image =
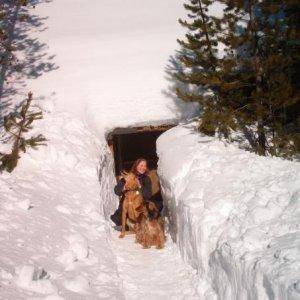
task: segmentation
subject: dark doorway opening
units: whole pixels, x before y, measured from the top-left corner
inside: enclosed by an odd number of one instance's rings
[[[156,170],[157,166],[158,158],[156,152],[156,141],[159,136],[164,132],[175,125],[161,125],[159,126],[147,126],[131,128],[117,128],[110,133],[107,138],[110,147],[113,153],[115,165],[115,175],[118,176],[120,175],[122,171],[129,171],[134,161],[139,158],[144,158],[147,160],[149,169],[152,170]]]
[[[159,211],[162,211],[163,207],[163,200],[160,187],[159,179],[157,175],[157,166],[158,158],[156,152],[156,142],[158,137],[164,132],[172,127],[172,125],[163,125],[159,126],[147,126],[131,128],[117,128],[107,135],[108,144],[113,154],[114,159],[115,173],[116,178],[119,179],[122,171],[130,171],[134,161],[139,158],[143,158],[147,160],[149,171],[148,175],[151,179],[152,189],[152,195],[149,200],[154,203]],[[113,217],[118,215],[118,210],[114,213]]]

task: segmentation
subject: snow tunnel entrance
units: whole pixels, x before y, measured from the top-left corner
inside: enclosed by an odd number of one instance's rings
[[[107,140],[114,157],[115,173],[116,177],[120,175],[122,171],[129,171],[134,161],[139,158],[144,158],[147,160],[149,169],[152,170],[157,170],[157,165],[158,159],[156,151],[156,141],[159,136],[164,132],[175,125],[161,125],[159,126],[149,126],[126,128],[116,128],[107,136]]]
[[[160,211],[163,207],[163,198],[161,192],[159,180],[157,173],[157,169],[158,157],[156,151],[156,143],[157,139],[161,134],[176,125],[162,125],[158,126],[148,126],[129,128],[117,128],[115,129],[107,135],[107,141],[114,159],[114,173],[117,180],[123,171],[130,171],[134,161],[139,158],[145,158],[147,161],[149,170],[149,174],[152,184],[152,196],[150,200],[154,202]]]

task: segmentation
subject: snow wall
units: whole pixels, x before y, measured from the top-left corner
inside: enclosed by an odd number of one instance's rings
[[[106,160],[107,148],[104,137],[101,141],[81,122],[68,113],[45,114],[44,119],[37,122],[38,126],[33,129],[34,133],[47,132],[47,146],[37,150],[29,149],[22,157],[13,173],[2,173],[0,177],[0,209],[1,213],[0,224],[1,256],[0,277],[1,286],[0,299],[44,299],[48,295],[47,299],[97,299],[105,294],[109,299],[123,299],[122,282],[118,273],[116,258],[112,250],[110,239],[107,234],[112,229],[104,217],[107,213],[106,206],[101,204],[110,202],[111,208],[118,199],[109,198],[113,179],[112,160]],[[100,180],[100,188],[97,176],[102,174],[107,180]],[[99,196],[101,201],[99,206]]]
[[[112,154],[110,151],[108,146],[104,146],[101,151],[100,158],[98,173],[100,186],[100,197],[101,197],[100,201],[105,219],[109,220],[110,215],[114,212],[118,205],[119,199],[114,193],[113,187],[114,187],[116,183],[116,179],[114,173],[114,162]]]
[[[177,242],[184,259],[197,270],[202,282],[202,294],[204,299],[230,299],[300,299],[300,255],[299,251],[300,241],[299,230],[300,164],[275,158],[260,157],[256,155],[239,149],[233,145],[227,145],[219,140],[198,134],[193,125],[176,127],[161,135],[157,143],[159,159],[158,170],[161,181],[163,194],[169,219],[169,229],[173,240]]]

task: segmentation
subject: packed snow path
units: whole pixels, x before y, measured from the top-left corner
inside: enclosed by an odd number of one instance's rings
[[[122,279],[123,292],[126,299],[200,299],[196,295],[196,291],[194,287],[197,279],[195,270],[188,266],[183,262],[175,245],[169,240],[164,249],[158,250],[154,248],[148,249],[142,249],[140,244],[134,244],[134,236],[127,236],[121,240],[118,237],[119,233],[112,232],[112,244],[113,250],[117,259],[117,266],[120,278]]]

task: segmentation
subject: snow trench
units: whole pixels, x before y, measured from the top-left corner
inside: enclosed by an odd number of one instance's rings
[[[169,227],[172,238],[177,243],[184,260],[197,270],[202,286],[197,289],[202,299],[300,299],[300,255],[299,251],[300,241],[299,227],[300,207],[300,164],[275,158],[260,157],[239,149],[233,145],[228,145],[214,138],[199,135],[195,130],[193,125],[175,127],[160,136],[157,143],[159,160],[158,170],[170,225]]]
[[[122,283],[122,288],[125,299],[164,299],[167,297],[171,299],[198,299],[198,278],[195,270],[183,261],[176,246],[169,236],[165,249],[159,250],[154,248],[148,249],[142,249],[141,245],[134,243],[134,236],[127,236],[123,239],[118,238],[119,232],[114,230],[111,225],[106,227],[107,233],[107,239],[111,246],[112,252],[116,258],[116,263],[118,270],[119,277]],[[114,174],[114,163],[112,155],[108,147],[103,147],[101,151],[99,167],[98,171],[100,187],[100,201],[105,218],[109,221],[109,217],[114,211],[118,205],[119,198],[113,193],[113,188],[116,182]]]

